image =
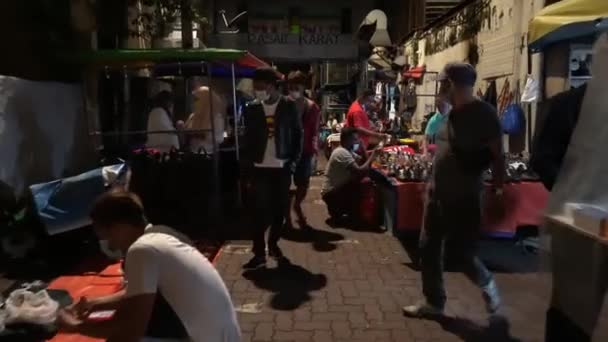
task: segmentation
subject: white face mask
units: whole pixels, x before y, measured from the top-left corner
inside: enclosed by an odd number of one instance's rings
[[[444,106],[444,110],[440,111],[441,114],[445,115],[449,114],[452,108],[452,105],[448,103],[447,102]]]
[[[270,96],[267,91],[255,91],[255,98],[260,101],[267,101],[270,97]]]
[[[290,94],[291,98],[295,100],[300,99],[302,97],[302,93],[299,91],[291,91]]]
[[[353,146],[352,151],[355,152],[359,151],[360,147],[360,144],[359,143],[355,143]]]
[[[104,255],[105,255],[111,259],[116,260],[121,259],[123,256],[121,251],[117,250],[111,249],[107,240],[99,240],[100,248]]]

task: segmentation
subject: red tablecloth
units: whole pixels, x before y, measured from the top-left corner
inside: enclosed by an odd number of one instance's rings
[[[70,275],[59,277],[49,285],[49,289],[60,289],[68,291],[75,301],[84,296],[89,297],[95,297],[109,295],[120,290],[122,286],[122,272],[120,262],[107,267],[102,271],[98,273]],[[92,342],[103,341],[106,339],[101,339],[85,336],[79,334],[59,333],[49,342]]]
[[[504,188],[504,215],[497,215],[493,208],[495,204],[491,202],[492,196],[486,196],[482,228],[489,236],[513,236],[516,232],[517,228],[523,226],[536,226],[541,224],[543,212],[548,200],[549,193],[540,182],[521,182],[506,184]],[[422,225],[426,184],[418,182],[400,182],[392,177],[391,182],[396,192],[396,199],[397,203],[394,229],[404,231],[410,230],[414,231],[419,230]],[[486,191],[491,190],[488,185]]]

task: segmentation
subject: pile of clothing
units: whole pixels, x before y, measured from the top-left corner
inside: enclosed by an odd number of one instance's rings
[[[36,282],[24,284],[10,292],[5,300],[0,300],[0,341],[38,341],[50,339],[56,334],[57,330],[55,326],[57,315],[59,309],[72,303],[72,299],[66,291],[50,290],[46,289],[47,285],[37,280]]]
[[[518,182],[522,181],[533,182],[539,181],[538,175],[531,169],[530,164],[530,159],[528,155],[523,153],[521,154],[505,154],[505,173],[507,182]],[[486,170],[484,176],[484,180],[490,182],[493,178],[492,171],[490,170]]]

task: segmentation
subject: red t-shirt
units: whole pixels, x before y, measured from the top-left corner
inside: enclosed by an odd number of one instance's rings
[[[347,114],[345,126],[347,127],[362,128],[366,129],[371,130],[371,125],[367,113],[358,101],[354,101],[350,107]],[[362,144],[365,149],[367,148],[370,136],[362,134],[360,136]]]

